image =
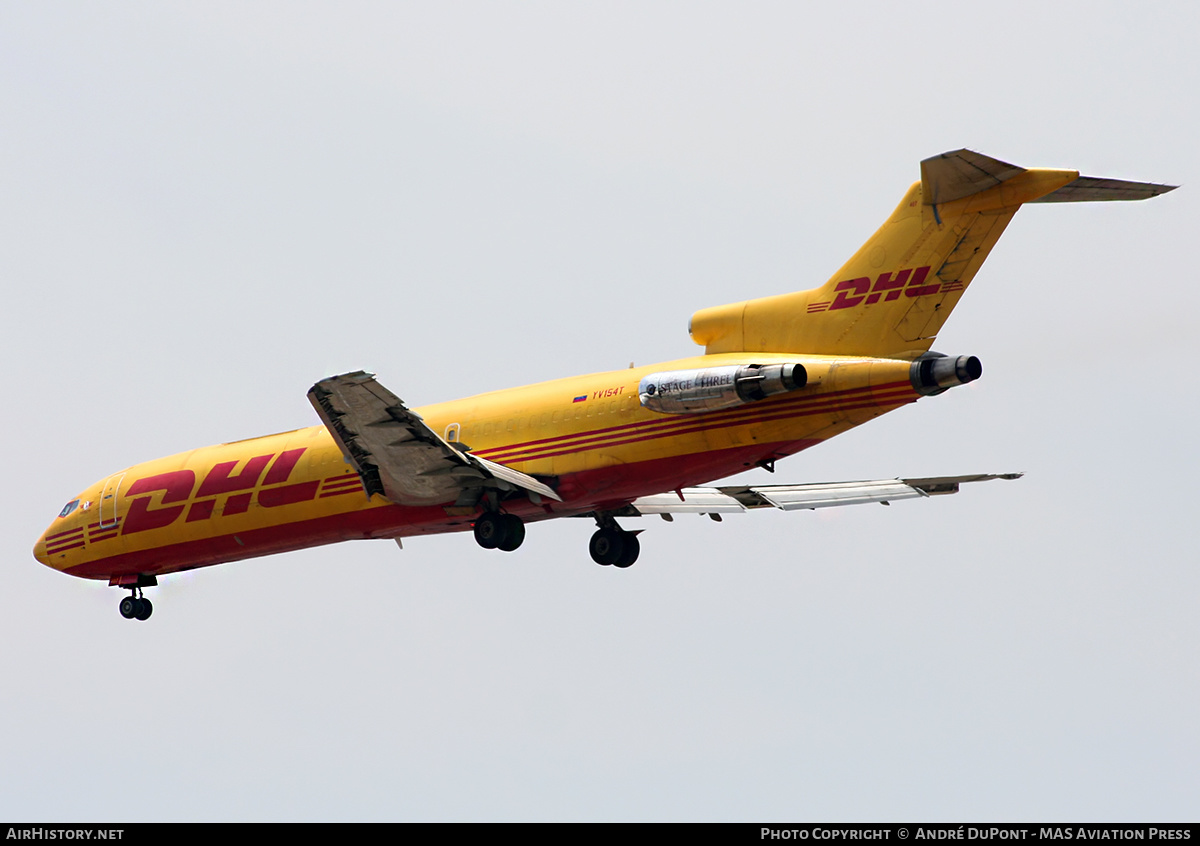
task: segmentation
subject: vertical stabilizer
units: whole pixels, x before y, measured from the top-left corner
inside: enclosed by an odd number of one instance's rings
[[[967,150],[957,150],[921,162],[921,181],[912,185],[891,216],[827,283],[820,288],[706,309],[693,314],[690,330],[694,341],[711,353],[748,351],[893,357],[914,357],[926,351],[1018,208],[1026,202],[1061,202],[1147,198],[1172,190],[1172,186],[1083,177],[1073,170],[1026,169]]]

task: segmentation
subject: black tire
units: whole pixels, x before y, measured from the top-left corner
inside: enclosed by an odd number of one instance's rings
[[[130,596],[121,600],[119,607],[120,612],[122,617],[126,619],[134,619],[139,609],[139,603],[134,597]]]
[[[632,566],[636,561],[640,553],[640,543],[636,535],[631,532],[625,532],[623,540],[624,547],[619,561],[614,562],[614,566],[621,568],[627,568]]]
[[[478,545],[486,549],[496,549],[505,537],[504,525],[502,519],[504,515],[488,512],[476,519],[474,526],[474,535]]]
[[[503,537],[496,547],[503,551],[512,552],[519,548],[525,539],[525,525],[519,517],[507,514],[502,516]]]
[[[593,534],[589,544],[589,551],[594,561],[603,566],[610,566],[620,561],[624,552],[626,533],[618,530],[608,529],[601,529]]]
[[[140,607],[135,615],[136,619],[143,621],[147,620],[151,616],[153,609],[152,603],[149,599],[143,598],[139,600]]]

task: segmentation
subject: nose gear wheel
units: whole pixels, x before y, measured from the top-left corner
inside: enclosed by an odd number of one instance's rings
[[[131,588],[131,595],[121,600],[119,607],[120,614],[126,619],[136,619],[142,621],[148,620],[153,611],[153,606],[150,600],[143,597],[140,588]]]

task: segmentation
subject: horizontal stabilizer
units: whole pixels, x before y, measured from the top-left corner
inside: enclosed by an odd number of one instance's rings
[[[684,488],[679,491],[637,498],[631,505],[627,516],[682,513],[713,514],[738,512],[754,508],[773,507],[788,511],[871,503],[888,503],[899,500],[957,493],[961,484],[996,479],[1018,479],[1022,473],[1003,474],[982,474],[958,476],[789,485],[701,487]]]
[[[1028,172],[1027,169],[965,149],[941,154],[921,161],[922,187],[922,200],[925,205],[941,205],[981,193]],[[1022,200],[1025,202],[1080,202],[1148,199],[1173,190],[1178,186],[1083,176],[1077,176],[1066,184],[1043,195]]]
[[[963,149],[945,153],[923,160],[921,166],[923,203],[927,205],[941,205],[985,191],[1025,172],[1024,168],[1007,163],[970,150]]]
[[[1041,203],[1128,200],[1139,200],[1148,199],[1171,191],[1178,187],[1163,184],[1135,182],[1103,178],[1081,176],[1069,184],[1031,202]]]

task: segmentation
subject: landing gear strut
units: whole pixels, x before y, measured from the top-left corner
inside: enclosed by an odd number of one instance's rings
[[[153,607],[149,599],[143,598],[141,587],[132,587],[130,596],[125,598],[120,602],[119,609],[122,616],[126,619],[137,619],[143,621],[148,619],[152,615]]]
[[[142,588],[157,585],[156,575],[143,573],[115,576],[110,579],[109,585],[128,589],[131,594],[120,602],[119,611],[125,619],[147,620],[151,616],[153,609],[152,603],[143,596]]]
[[[622,530],[610,516],[605,518],[597,517],[597,521],[600,527],[593,535],[589,544],[589,551],[594,561],[603,566],[615,566],[619,568],[628,568],[636,562],[640,552],[640,543],[635,532]]]
[[[515,551],[522,543],[525,537],[525,527],[523,522],[517,515],[488,512],[476,519],[474,526],[474,535],[478,544],[485,549],[498,549],[508,552]]]

